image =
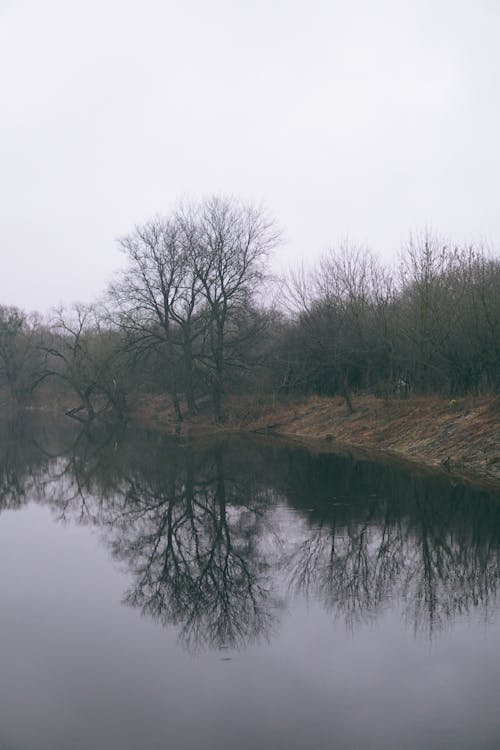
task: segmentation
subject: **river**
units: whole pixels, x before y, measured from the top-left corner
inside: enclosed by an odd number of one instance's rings
[[[316,454],[276,439],[233,436],[183,442],[155,433],[102,428],[81,431],[70,421],[59,423],[26,419],[0,426],[0,666],[0,750],[216,750],[332,750],[492,749],[500,747],[500,617],[498,603],[500,548],[500,496],[396,467],[329,454]]]

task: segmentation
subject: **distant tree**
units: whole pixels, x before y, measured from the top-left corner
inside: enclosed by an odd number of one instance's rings
[[[77,304],[68,310],[61,308],[56,311],[51,331],[51,337],[42,347],[45,354],[44,378],[54,378],[60,381],[67,389],[78,397],[79,404],[67,411],[68,415],[83,421],[91,420],[101,413],[110,412],[116,417],[123,418],[126,413],[126,393],[123,381],[123,348],[117,332],[105,325],[96,308]]]
[[[399,331],[399,353],[403,367],[409,371],[415,388],[421,392],[438,391],[455,394],[498,388],[499,339],[500,331],[500,263],[488,256],[482,247],[456,246],[426,233],[418,238],[411,238],[403,254],[397,316]]]
[[[442,353],[452,322],[453,311],[446,306],[447,275],[452,267],[453,249],[442,239],[426,232],[421,235],[411,236],[403,252],[400,266],[401,284],[401,303],[399,307],[398,323],[403,337],[403,354],[415,388],[421,391],[431,391],[439,389],[443,384],[445,375],[443,366]]]
[[[15,307],[0,307],[0,385],[5,387],[11,399],[19,404],[27,403],[40,379],[41,358],[38,346],[41,333],[41,325],[39,319],[36,315],[29,315]]]
[[[443,304],[446,308],[449,322],[442,348],[442,356],[447,379],[447,387],[451,393],[478,392],[486,390],[498,390],[500,386],[500,262],[489,256],[483,248],[471,246],[455,250],[453,261],[446,275],[446,285],[443,297]]]
[[[381,376],[374,371],[376,364],[383,360],[385,341],[378,333],[377,307],[390,292],[391,283],[368,250],[344,244],[323,256],[317,268],[307,273],[302,270],[289,276],[287,287],[288,299],[298,316],[295,329],[287,330],[288,341],[297,351],[288,361],[289,378],[319,393],[342,395],[351,413],[354,409],[351,396],[352,390],[368,386],[371,379]],[[303,371],[301,375],[293,374],[293,368]]]

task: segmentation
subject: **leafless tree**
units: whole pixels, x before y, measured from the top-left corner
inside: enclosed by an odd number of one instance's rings
[[[33,391],[40,382],[41,374],[40,370],[42,361],[39,350],[39,345],[42,334],[42,328],[40,318],[36,315],[30,315],[15,307],[0,307],[0,388],[5,387],[11,400],[18,404],[26,403],[31,396]]]
[[[111,409],[115,415],[121,418],[125,415],[126,403],[125,392],[121,382],[122,360],[122,350],[116,331],[111,330],[102,324],[102,317],[94,306],[76,304],[70,309],[59,308],[55,311],[50,338],[40,347],[45,354],[44,379],[54,378],[65,385],[66,389],[78,397],[79,403],[67,411],[68,415],[83,421],[94,419],[97,413]]]
[[[128,264],[118,281],[110,288],[110,296],[116,310],[119,323],[139,353],[152,349],[165,351],[164,364],[168,384],[178,418],[182,418],[180,395],[184,393],[189,413],[195,412],[195,369],[211,387],[215,419],[222,420],[226,372],[233,365],[232,356],[250,329],[242,325],[243,311],[250,311],[256,294],[266,275],[266,261],[268,254],[278,241],[278,232],[262,210],[229,198],[212,197],[198,204],[183,204],[168,217],[159,218],[135,229],[133,233],[121,240],[121,246],[127,256]]]

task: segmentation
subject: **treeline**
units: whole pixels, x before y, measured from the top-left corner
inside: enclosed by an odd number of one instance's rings
[[[57,310],[50,321],[14,308],[0,307],[0,402],[26,404],[33,400],[63,396],[71,402],[70,414],[85,421],[103,412],[125,418],[134,400],[143,395],[168,394],[178,421],[209,407],[217,421],[224,421],[230,396],[246,394],[277,397],[312,393],[343,396],[350,410],[354,408],[356,392],[370,392],[386,399],[418,393],[466,394],[497,393],[500,389],[500,261],[480,247],[447,245],[428,233],[409,240],[394,271],[383,267],[368,250],[346,244],[325,254],[314,269],[290,272],[285,279],[272,278],[269,268],[270,254],[280,241],[280,233],[264,211],[236,200],[214,197],[197,204],[185,204],[169,215],[151,220],[120,240],[126,263],[99,303]]]
[[[500,261],[490,257],[482,248],[447,245],[429,235],[411,239],[403,251],[398,267],[393,271],[383,268],[369,251],[345,245],[324,255],[315,271],[291,274],[288,281],[288,298],[292,301],[294,314],[288,318],[281,346],[288,366],[285,370],[284,383],[289,387],[310,392],[344,395],[349,404],[352,392],[367,390],[386,397],[393,395],[406,396],[411,392],[456,395],[498,392],[500,385]]]

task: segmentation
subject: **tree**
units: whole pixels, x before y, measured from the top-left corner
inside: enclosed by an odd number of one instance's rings
[[[267,261],[270,251],[278,244],[280,236],[273,221],[268,218],[262,209],[231,199],[213,197],[202,203],[197,212],[197,223],[199,227],[198,250],[194,255],[197,275],[202,284],[202,290],[207,308],[207,334],[203,360],[211,380],[214,415],[218,422],[224,419],[224,402],[227,371],[241,365],[241,359],[234,356],[249,330],[248,326],[238,326],[238,322],[247,319],[257,294],[261,292],[268,276]]]
[[[6,387],[9,395],[17,404],[24,403],[30,398],[33,391],[40,379],[40,371],[41,361],[39,349],[40,327],[39,319],[34,315],[29,315],[15,307],[0,307],[0,386]]]
[[[352,390],[367,386],[381,375],[374,366],[384,360],[385,340],[376,334],[381,322],[376,315],[377,308],[391,294],[391,283],[368,250],[345,243],[338,248],[330,250],[321,260],[318,268],[308,273],[302,270],[290,276],[288,282],[288,298],[297,316],[295,326],[287,331],[287,347],[292,350],[287,358],[288,379],[302,384],[303,389],[331,395],[337,393],[343,395],[350,413],[354,410],[351,396]]]
[[[159,217],[141,226],[136,227],[133,232],[120,240],[121,247],[127,257],[128,263],[116,283],[110,287],[109,294],[118,324],[126,334],[129,347],[140,357],[153,349],[163,361],[164,383],[173,400],[177,418],[181,419],[180,391],[184,393],[189,413],[195,413],[194,362],[193,348],[203,334],[201,282],[197,274],[192,252],[197,243],[191,235],[197,228],[178,212],[168,217]]]
[[[119,242],[129,262],[116,283],[110,287],[109,294],[118,324],[127,335],[130,347],[140,356],[152,350],[163,355],[165,385],[172,398],[178,421],[182,419],[181,395],[185,400],[190,415],[196,410],[196,383],[204,383],[211,392],[214,414],[217,421],[224,418],[223,404],[228,370],[241,365],[241,358],[234,356],[251,327],[241,323],[250,311],[257,293],[266,276],[266,258],[280,237],[272,221],[267,218],[262,210],[229,198],[212,197],[198,204],[184,204],[167,217],[158,217],[135,230]]]
[[[69,311],[61,308],[57,310],[52,328],[51,339],[42,347],[45,353],[46,360],[43,378],[58,378],[79,400],[79,404],[66,413],[81,421],[93,420],[99,413],[111,412],[116,417],[123,419],[126,411],[126,396],[121,374],[124,370],[123,351],[117,332],[105,326],[96,308],[77,304]]]

